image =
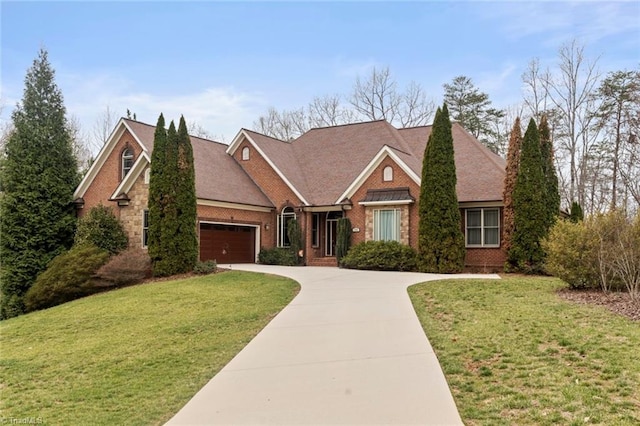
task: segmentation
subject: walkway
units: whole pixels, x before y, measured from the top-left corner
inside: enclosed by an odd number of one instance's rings
[[[438,361],[422,329],[406,292],[408,286],[420,282],[445,278],[499,278],[495,275],[463,275],[447,276],[430,274],[360,271],[323,267],[283,267],[252,265],[233,265],[233,269],[270,273],[289,277],[299,282],[302,288],[298,296],[169,421],[169,425],[203,424],[246,425],[371,425],[375,424],[404,425],[458,425],[462,423]]]

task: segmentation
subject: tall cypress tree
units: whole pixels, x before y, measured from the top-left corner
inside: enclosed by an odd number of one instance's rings
[[[535,122],[532,118],[525,133],[522,145],[519,169],[513,193],[514,221],[515,226],[508,255],[508,265],[511,269],[529,273],[536,273],[542,271],[542,263],[544,259],[544,252],[541,246],[541,240],[547,235],[549,227],[548,218],[546,183],[540,145],[539,133]]]
[[[503,196],[504,207],[503,210],[503,250],[508,251],[511,244],[511,240],[514,228],[514,218],[513,191],[516,184],[520,158],[520,153],[522,142],[522,133],[521,129],[520,118],[517,116],[512,129],[510,135],[505,172],[505,178]]]
[[[54,81],[55,73],[50,64],[46,50],[41,50],[26,75],[23,99],[12,115],[14,130],[6,144],[1,180],[3,192],[0,203],[0,226],[2,230],[0,241],[0,256],[2,262],[0,318],[7,318],[24,313],[23,297],[38,275],[54,257],[72,246],[76,221],[73,203],[73,192],[79,181],[76,158],[73,153],[72,139],[68,131],[62,94]]]
[[[193,151],[185,120],[182,115],[179,124],[177,138],[177,169],[176,190],[177,226],[175,240],[179,251],[176,253],[178,272],[187,272],[192,270],[198,258],[198,245],[196,232],[197,212],[197,202],[195,188],[195,173]]]
[[[545,188],[547,197],[546,206],[548,211],[547,215],[548,225],[549,229],[555,222],[560,210],[560,199],[558,179],[556,172],[554,161],[554,151],[547,116],[543,115],[540,120],[539,131],[543,169],[546,183]]]
[[[163,258],[162,237],[162,226],[164,215],[164,206],[167,198],[163,195],[167,192],[168,183],[164,176],[164,170],[166,162],[167,136],[163,114],[161,113],[158,119],[154,136],[154,147],[151,159],[151,166],[149,188],[149,199],[148,204],[149,216],[148,239],[148,253],[154,265]]]
[[[430,136],[424,153],[419,211],[420,216],[419,229],[419,255],[418,266],[421,272],[448,273],[460,272],[464,266],[465,252],[464,237],[461,230],[461,217],[458,204],[456,190],[456,175],[451,124],[446,103],[442,109],[438,108]]]

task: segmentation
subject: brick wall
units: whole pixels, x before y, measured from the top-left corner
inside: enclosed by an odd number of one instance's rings
[[[144,170],[138,177],[128,193],[130,201],[128,206],[121,207],[115,206],[114,209],[119,211],[120,220],[128,236],[130,248],[141,248],[143,241],[143,211],[148,208],[148,203],[149,185],[144,182]]]
[[[110,197],[121,181],[121,156],[124,149],[128,146],[134,151],[134,162],[142,152],[142,149],[127,129],[122,136],[118,141],[101,168],[83,197],[85,202],[84,208],[78,211],[78,215],[81,216],[92,207],[101,204],[108,206],[113,206],[114,212],[118,217],[120,211],[115,202],[109,201]]]

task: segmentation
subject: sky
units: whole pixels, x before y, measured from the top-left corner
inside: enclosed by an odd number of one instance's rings
[[[47,49],[68,114],[78,120],[88,136],[107,107],[119,116],[135,111],[138,120],[154,125],[161,111],[169,122],[184,115],[187,122],[195,121],[219,140],[229,143],[242,127],[251,128],[255,120],[272,106],[280,110],[305,106],[316,96],[332,94],[349,95],[357,77],[366,78],[374,68],[388,67],[401,88],[414,80],[438,103],[442,102],[443,85],[464,74],[501,109],[522,102],[522,75],[531,60],[537,57],[542,68],[557,67],[559,47],[574,40],[585,46],[586,57],[603,73],[640,67],[640,2],[552,1],[523,2],[519,1],[307,2],[122,1],[100,2],[85,1],[45,2],[0,0],[0,94],[1,120],[10,120],[10,114],[23,95],[25,74],[41,48]]]

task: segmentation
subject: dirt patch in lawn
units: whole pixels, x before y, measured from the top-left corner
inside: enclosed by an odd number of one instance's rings
[[[633,302],[627,293],[618,292],[612,293],[605,293],[601,291],[591,290],[575,290],[563,289],[558,292],[559,296],[566,300],[577,303],[603,306],[616,313],[627,317],[635,321],[640,321],[640,301]]]

